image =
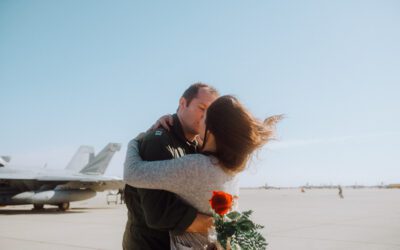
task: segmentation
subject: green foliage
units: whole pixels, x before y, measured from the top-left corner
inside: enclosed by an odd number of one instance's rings
[[[238,219],[241,215],[240,213],[236,211],[233,211],[231,212],[226,215],[229,219],[234,220]]]
[[[232,250],[246,249],[247,250],[255,250],[266,249],[267,243],[264,237],[260,234],[259,230],[263,228],[263,226],[253,223],[249,218],[253,211],[249,210],[241,213],[235,211],[231,212],[224,216],[214,214],[215,223],[215,227],[217,234],[217,239],[226,250],[227,242],[229,237],[231,245]]]

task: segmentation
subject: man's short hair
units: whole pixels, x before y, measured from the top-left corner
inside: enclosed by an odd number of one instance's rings
[[[215,95],[218,96],[219,94],[217,90],[213,87],[207,84],[200,82],[198,82],[193,84],[187,89],[186,89],[182,96],[184,98],[185,98],[187,106],[189,106],[192,100],[197,97],[199,89],[202,88],[207,88],[207,89],[210,93]]]

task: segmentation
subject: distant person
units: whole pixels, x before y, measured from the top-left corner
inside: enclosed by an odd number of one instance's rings
[[[301,187],[301,192],[304,193],[305,193],[304,187]]]
[[[339,193],[338,194],[341,199],[343,199],[344,198],[342,189],[340,185],[338,187]]]
[[[124,203],[124,189],[118,189],[118,191],[117,195],[120,195],[120,204]]]
[[[227,95],[218,98],[208,108],[206,114],[199,125],[200,135],[203,142],[201,153],[187,155],[174,159],[148,162],[141,159],[140,154],[142,145],[140,137],[131,141],[128,146],[127,156],[124,171],[124,179],[128,185],[136,188],[163,189],[174,193],[201,213],[210,214],[210,200],[213,190],[221,190],[235,195],[238,191],[236,175],[244,169],[249,158],[253,152],[261,147],[270,140],[273,134],[273,126],[283,117],[279,116],[271,117],[262,122],[254,118],[235,97]],[[207,231],[202,232],[185,232],[181,234],[170,233],[171,249],[205,249],[211,245],[207,236]]]

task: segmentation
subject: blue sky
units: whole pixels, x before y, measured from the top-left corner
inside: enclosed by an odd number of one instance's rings
[[[107,173],[121,176],[126,144],[138,133],[146,129],[162,114],[175,112],[180,94],[193,82],[202,81],[214,85],[223,94],[234,94],[259,118],[282,113],[288,117],[278,125],[278,139],[261,150],[241,178],[241,186],[275,185],[280,186],[294,186],[306,184],[374,184],[400,182],[400,102],[398,96],[400,92],[400,3],[395,1],[151,1],[0,1],[0,154],[13,156],[12,165],[64,167],[79,145],[94,145],[98,151],[109,141],[123,143],[123,148],[113,161]]]

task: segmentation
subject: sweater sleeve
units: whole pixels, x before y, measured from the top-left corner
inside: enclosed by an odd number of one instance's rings
[[[199,154],[186,155],[180,158],[160,161],[143,161],[139,154],[139,148],[138,141],[134,139],[128,144],[127,159],[124,166],[124,181],[129,185],[140,188],[155,189],[160,189],[170,191],[178,194],[187,188],[189,188],[194,180],[200,180],[204,173],[201,169],[205,170],[204,166],[208,160],[207,156]]]
[[[137,188],[137,193],[140,200],[140,204],[147,226],[159,230],[168,230],[179,234],[186,230],[187,227],[191,225],[195,218],[198,210],[180,198],[174,193],[158,189],[151,189]],[[148,133],[144,136],[137,137],[137,141],[140,141],[140,145],[136,144],[136,152],[140,152],[141,157],[149,161],[171,159],[173,156],[172,152],[169,150],[170,140],[168,135],[163,132],[161,137],[160,134],[155,132],[156,133]],[[129,161],[136,159],[132,156],[133,150],[128,146],[129,149],[126,156],[125,167],[129,166],[133,163]],[[129,177],[129,172],[124,169],[124,175]]]

